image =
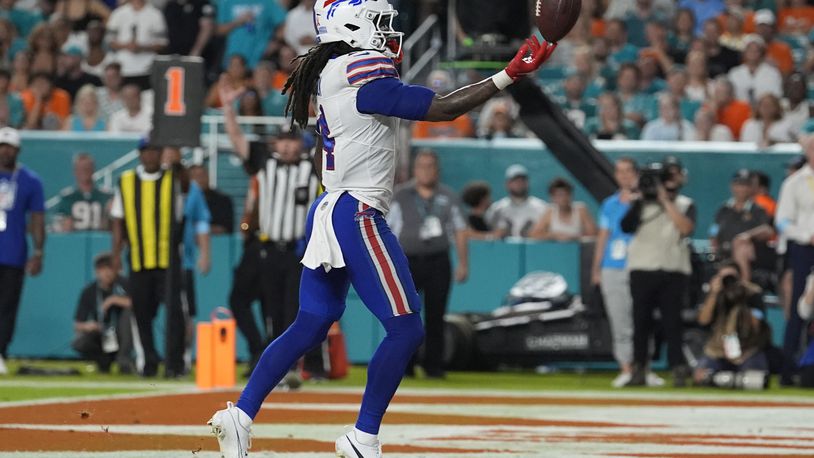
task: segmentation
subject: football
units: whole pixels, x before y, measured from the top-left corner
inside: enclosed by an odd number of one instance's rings
[[[581,6],[581,0],[535,0],[535,7],[534,16],[537,27],[545,40],[552,43],[557,42],[567,35],[574,25],[579,17]]]

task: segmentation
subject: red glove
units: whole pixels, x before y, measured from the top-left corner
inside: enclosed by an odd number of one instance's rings
[[[541,44],[535,35],[526,40],[525,44],[520,48],[515,56],[506,67],[505,71],[514,81],[521,77],[534,72],[548,59],[557,47],[557,43],[549,43],[545,41]]]

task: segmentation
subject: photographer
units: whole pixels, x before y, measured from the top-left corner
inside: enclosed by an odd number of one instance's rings
[[[685,385],[689,372],[682,350],[682,328],[681,309],[685,306],[689,277],[691,271],[689,246],[686,238],[694,231],[696,210],[693,202],[689,197],[678,194],[684,179],[672,168],[660,163],[653,163],[643,170],[639,182],[639,194],[622,220],[621,227],[625,233],[633,234],[628,250],[628,267],[630,271],[630,284],[633,301],[634,331],[634,372],[628,386],[641,386],[646,384],[647,365],[650,358],[650,339],[654,329],[653,308],[659,308],[661,321],[667,343],[669,365],[673,371],[674,385],[678,387]]]
[[[765,307],[763,302],[761,289],[756,285],[744,280],[739,265],[733,261],[724,262],[718,272],[710,281],[710,289],[699,313],[698,323],[703,326],[710,326],[711,335],[704,348],[704,355],[696,369],[694,379],[697,384],[710,384],[715,374],[721,371],[743,372],[748,371],[768,372],[768,361],[764,350],[770,341],[770,330],[764,319]]]

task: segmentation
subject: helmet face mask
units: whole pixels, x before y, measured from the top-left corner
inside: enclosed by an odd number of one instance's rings
[[[317,43],[325,43],[342,41],[354,47],[379,51],[388,57],[396,59],[400,56],[403,33],[395,31],[393,27],[393,20],[399,13],[385,0],[335,0],[329,3],[327,0],[321,9],[318,3],[314,10],[314,21],[317,34]]]

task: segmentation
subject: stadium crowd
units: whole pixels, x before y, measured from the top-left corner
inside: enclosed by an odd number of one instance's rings
[[[654,194],[640,201],[639,173],[650,167],[625,158],[616,162],[616,177],[620,190],[592,216],[584,203],[573,201],[574,185],[562,177],[550,181],[545,201],[529,189],[528,170],[520,163],[505,170],[507,197],[492,203],[488,184],[476,181],[463,189],[459,198],[437,184],[438,164],[434,154],[419,155],[433,174],[416,188],[431,210],[439,194],[453,208],[431,237],[491,240],[516,237],[553,241],[599,240],[591,280],[601,286],[614,338],[614,355],[622,369],[615,386],[665,383],[647,369],[653,307],[659,307],[663,318],[681,309],[691,266],[686,236],[709,237],[719,270],[709,282],[709,295],[701,298],[698,322],[715,328],[701,365],[691,375],[679,347],[680,329],[664,329],[676,381],[693,376],[697,383],[710,383],[712,372],[735,368],[770,370],[771,360],[760,288],[777,291],[789,312],[782,383],[791,383],[790,359],[795,356],[814,285],[805,267],[811,268],[811,196],[801,198],[805,205],[787,203],[798,181],[814,167],[814,120],[808,86],[814,70],[814,2],[802,0],[583,0],[581,17],[537,78],[549,95],[590,139],[604,140],[701,141],[743,141],[766,147],[779,143],[802,141],[807,158],[790,165],[789,172],[797,172],[783,186],[786,204],[768,195],[768,177],[759,170],[732,170],[732,197],[717,211],[713,228],[696,228],[692,198],[679,194],[687,173],[673,158],[660,165],[667,170]],[[314,0],[127,0],[3,0],[0,4],[0,125],[24,129],[150,133],[152,118],[151,65],[158,54],[202,56],[206,67],[206,106],[212,111],[257,116],[282,116],[287,98],[280,93],[292,68],[292,60],[315,43],[311,16]],[[113,194],[93,185],[93,157],[80,153],[74,159],[75,189],[63,195],[48,228],[60,232],[110,229]],[[443,123],[414,122],[412,139],[477,137],[489,140],[532,136],[519,119],[519,107],[510,97],[498,97],[471,114]],[[211,233],[231,233],[234,225],[230,198],[211,187],[204,168],[195,165],[187,172],[206,198]],[[85,292],[78,307],[76,329],[81,336],[93,331],[95,340],[77,339],[75,347],[107,369],[114,358],[106,356],[91,293]],[[105,292],[102,310],[130,308],[123,292],[129,286],[109,271],[118,264],[114,256],[102,255],[94,267]],[[659,221],[679,243],[663,260],[640,255],[662,245],[647,216],[648,205],[669,209]],[[475,72],[433,71],[425,84],[441,95],[482,76]],[[427,12],[444,8],[444,2],[426,2],[410,7],[412,29]],[[464,51],[473,41],[466,19],[459,18],[456,34]],[[432,271],[428,258],[437,254],[416,251],[411,263]],[[733,334],[740,337],[738,351],[716,341]],[[659,285],[676,294],[661,298],[651,289]],[[438,361],[432,361],[429,375],[444,376]],[[439,286],[425,281],[432,290],[448,288],[452,274]],[[788,255],[786,242],[798,246],[798,257]],[[121,358],[120,369],[133,372],[132,362]],[[439,243],[437,251],[447,256],[451,243]],[[466,280],[466,270],[454,272],[456,280]],[[251,215],[246,214],[240,227],[249,228]],[[111,326],[131,316],[122,311]],[[729,311],[744,305],[748,313]],[[116,349],[131,347],[125,340]],[[252,356],[263,349],[258,342]]]

